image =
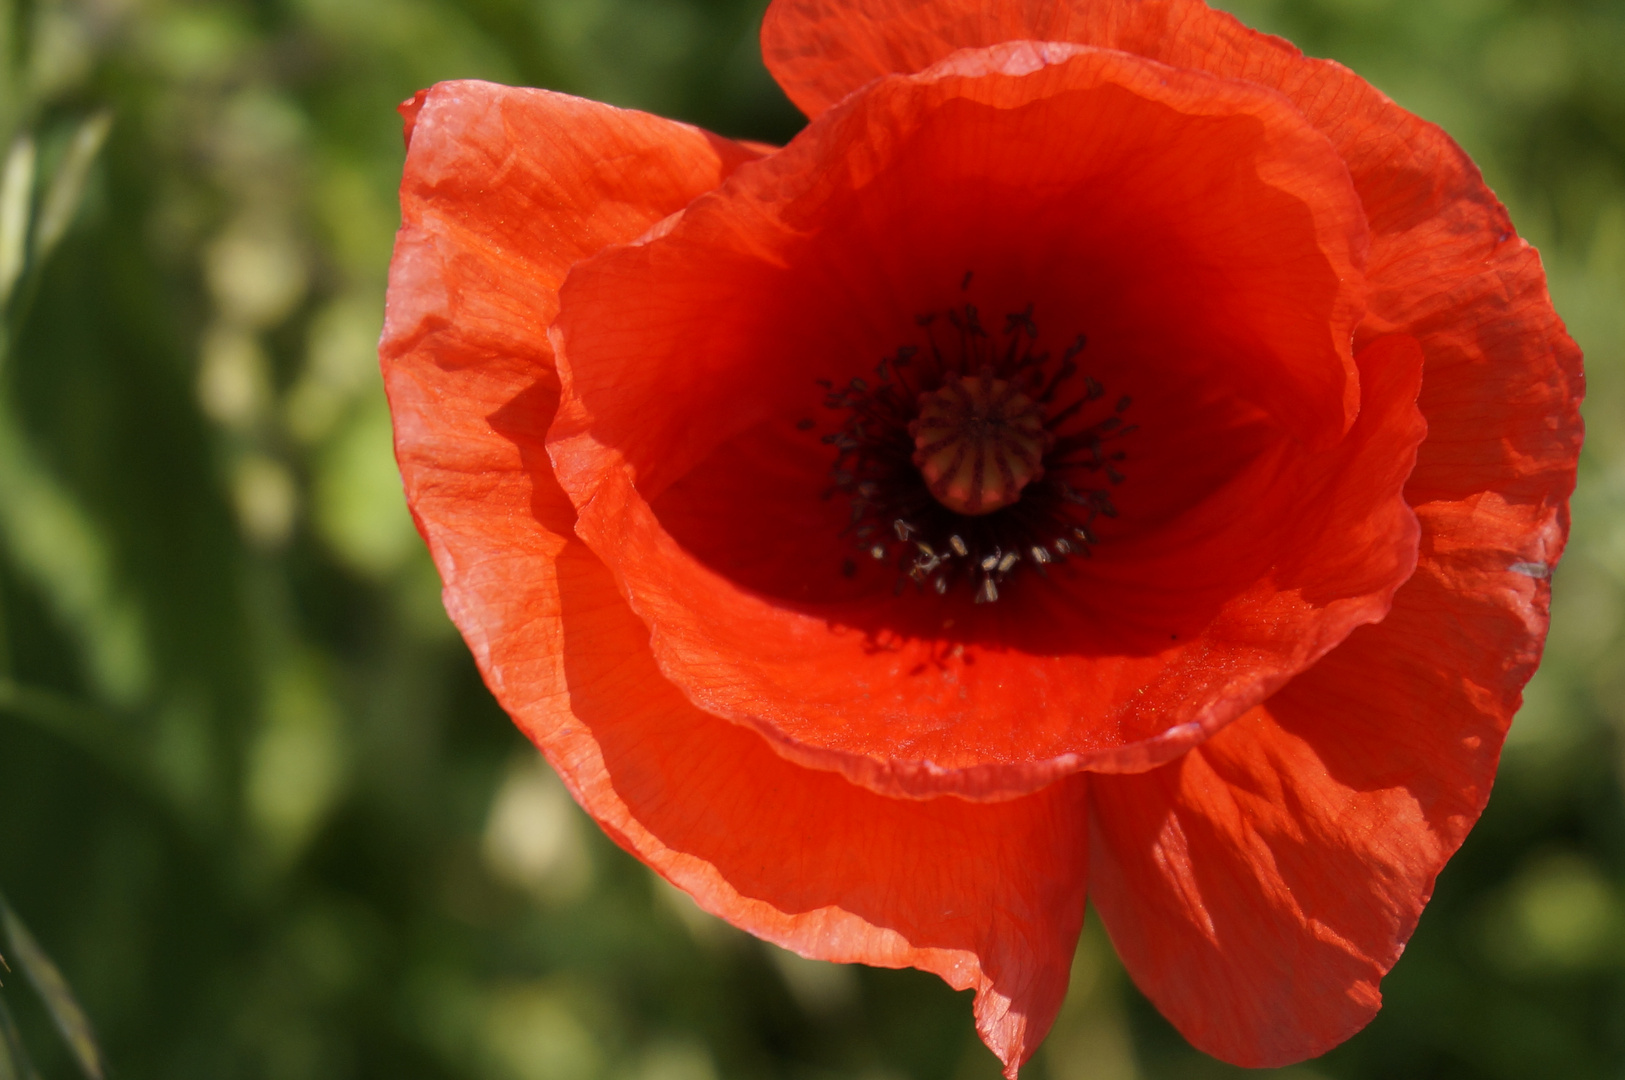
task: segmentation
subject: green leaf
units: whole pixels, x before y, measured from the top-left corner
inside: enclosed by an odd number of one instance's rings
[[[0,941],[4,941],[40,996],[83,1073],[90,1080],[103,1080],[105,1074],[101,1052],[96,1042],[88,1017],[77,1001],[61,972],[40,946],[4,897],[0,893]],[[20,1052],[20,1041],[13,1040]],[[33,1076],[29,1071],[18,1076]],[[10,1024],[9,1013],[4,1022]]]
[[[0,305],[4,304],[23,269],[26,251],[25,241],[28,232],[30,201],[34,179],[36,155],[34,140],[25,132],[13,142],[0,175]]]
[[[47,689],[23,685],[0,673],[0,715],[19,718],[79,749],[113,772],[140,786],[148,785],[151,780],[143,745],[137,729],[138,718],[130,714],[114,712],[101,706],[76,700]]]
[[[88,174],[112,126],[112,112],[104,109],[90,116],[80,123],[58,167],[42,200],[35,229],[34,248],[36,260],[43,262],[68,229],[81,203]]]
[[[17,573],[39,589],[52,611],[80,640],[89,674],[102,699],[126,705],[140,701],[147,688],[150,670],[142,612],[117,580],[109,537],[66,486],[59,482],[33,444],[26,437],[4,386],[0,386],[0,553],[9,558]]]

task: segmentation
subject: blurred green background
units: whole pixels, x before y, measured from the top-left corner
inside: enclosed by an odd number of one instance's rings
[[[0,292],[10,291],[0,356],[0,887],[85,1005],[115,1078],[710,1080],[757,1077],[976,1080],[998,1072],[971,1030],[968,1000],[927,975],[812,964],[756,942],[706,916],[598,834],[492,702],[439,606],[437,580],[402,506],[375,357],[403,151],[395,103],[441,78],[474,77],[549,87],[682,118],[734,136],[783,141],[800,125],[758,60],[758,0],[0,0]],[[1466,145],[1546,261],[1557,305],[1588,354],[1590,434],[1546,662],[1514,727],[1494,797],[1481,824],[1449,867],[1368,1031],[1284,1077],[1625,1077],[1625,158],[1625,0],[1246,0],[1243,18],[1348,64]],[[1058,1028],[1025,1075],[1037,1080],[1223,1077],[1240,1074],[1191,1051],[1130,987],[1092,919]],[[19,971],[0,992],[45,1080],[75,1074],[48,1010]]]

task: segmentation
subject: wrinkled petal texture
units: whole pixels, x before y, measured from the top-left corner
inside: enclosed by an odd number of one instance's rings
[[[1551,307],[1540,263],[1460,149],[1437,128],[1412,116],[1336,63],[1314,60],[1194,0],[981,4],[939,0],[775,0],[762,30],[766,62],[792,98],[813,117],[876,77],[922,70],[959,50],[1014,39],[1067,41],[1115,49],[1270,87],[1284,94],[1338,148],[1363,203],[1371,231],[1368,308],[1356,344],[1398,331],[1416,339],[1426,359],[1419,404],[1429,429],[1405,492],[1422,525],[1420,564],[1383,623],[1364,628],[1261,707],[1176,763],[1139,777],[1100,778],[1095,789],[1097,899],[1104,918],[1136,981],[1195,1044],[1231,1062],[1279,1065],[1319,1053],[1364,1026],[1381,1000],[1376,986],[1413,929],[1438,872],[1478,817],[1489,791],[1504,734],[1538,659],[1547,626],[1548,576],[1563,547],[1580,438],[1581,356]]]
[[[410,140],[381,357],[396,426],[396,448],[410,504],[445,583],[445,600],[493,692],[608,833],[717,916],[808,957],[932,970],[957,988],[975,988],[978,1029],[1011,1069],[1029,1056],[1059,1008],[1083,911],[1088,859],[1086,780],[1082,777],[994,806],[951,799],[928,802],[884,799],[831,773],[805,770],[777,756],[755,732],[697,710],[659,675],[646,629],[626,605],[605,567],[573,535],[574,510],[553,478],[542,441],[557,406],[558,386],[545,328],[557,309],[557,288],[570,264],[608,244],[628,241],[716,184],[757,152],[679,124],[554,94],[467,82],[442,84],[408,106]]]
[[[1417,526],[1400,493],[1423,430],[1412,402],[1389,398],[1362,408],[1349,343],[1359,314],[1366,226],[1341,161],[1279,94],[1102,50],[1016,44],[960,56],[920,76],[882,81],[818,120],[783,152],[751,165],[640,243],[606,252],[571,270],[553,332],[565,389],[548,451],[581,517],[576,530],[612,571],[651,633],[661,670],[701,708],[758,727],[796,762],[835,770],[884,794],[1008,799],[1077,770],[1139,771],[1172,757],[1259,702],[1362,624],[1379,619],[1414,564]],[[1019,582],[993,607],[972,610],[969,597],[895,596],[896,574],[846,575],[845,504],[822,497],[833,456],[813,425],[825,380],[844,385],[919,330],[914,316],[957,299],[967,269],[995,284],[968,291],[990,313],[1022,310],[1088,330],[1090,371],[1136,403],[1143,431],[1123,466],[1139,478],[1121,489],[1122,528],[1088,561]]]

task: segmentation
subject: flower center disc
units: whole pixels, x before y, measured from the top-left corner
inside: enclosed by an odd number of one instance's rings
[[[1042,459],[1050,441],[1041,407],[1009,382],[985,372],[976,376],[950,376],[938,390],[920,393],[918,417],[907,427],[916,447],[912,459],[935,499],[954,512],[971,516],[989,514],[1015,502],[1025,486],[1043,475]]]

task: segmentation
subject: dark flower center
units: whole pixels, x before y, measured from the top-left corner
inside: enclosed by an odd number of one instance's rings
[[[1104,406],[1105,388],[1078,367],[1087,339],[1080,334],[1057,360],[1042,348],[1032,308],[1008,315],[998,339],[982,327],[976,306],[966,303],[945,312],[950,334],[942,335],[936,313],[918,317],[927,345],[905,345],[876,365],[876,384],[857,377],[841,388],[825,382],[825,405],[846,414],[838,430],[822,438],[836,449],[831,493],[844,493],[851,501],[850,533],[868,557],[898,569],[897,591],[912,583],[945,596],[958,581],[971,585],[978,603],[998,600],[1000,584],[1024,566],[1044,576],[1046,567],[1074,556],[1087,556],[1099,542],[1098,519],[1118,516],[1109,489],[1125,479],[1118,466],[1127,455],[1109,444],[1136,429],[1123,421],[1129,397]],[[856,574],[856,562],[847,560],[846,573]]]

